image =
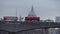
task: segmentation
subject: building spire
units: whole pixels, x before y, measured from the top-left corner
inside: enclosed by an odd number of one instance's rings
[[[31,11],[28,15],[28,17],[36,17],[36,15],[33,8],[33,4],[31,10]]]
[[[32,12],[33,10],[33,4],[31,10]]]

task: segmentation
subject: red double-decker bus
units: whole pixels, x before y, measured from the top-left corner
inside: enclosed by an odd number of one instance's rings
[[[12,16],[4,16],[3,19],[5,21],[17,21],[18,19],[18,17]]]
[[[39,21],[40,19],[40,17],[25,17],[25,21]]]

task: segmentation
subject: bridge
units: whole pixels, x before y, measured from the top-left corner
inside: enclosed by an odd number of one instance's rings
[[[39,34],[48,34],[48,29],[51,28],[60,28],[60,23],[54,22],[39,22],[27,21],[19,21],[21,22],[17,21],[0,21],[0,34],[3,34],[1,33],[6,34],[34,34],[32,33]],[[36,30],[36,29],[41,29],[37,31]]]
[[[22,31],[35,29],[44,28],[60,28],[60,23],[54,22],[37,22],[29,21],[31,22],[27,21],[22,22],[21,20],[21,22],[17,21],[0,21],[0,29],[9,31],[13,32]]]

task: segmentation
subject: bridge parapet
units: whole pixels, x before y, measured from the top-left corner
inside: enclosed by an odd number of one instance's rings
[[[50,22],[27,22],[23,21],[25,22],[12,21],[4,21],[6,22],[3,21],[1,22],[0,23],[0,29],[1,29],[13,32],[26,30],[34,29],[47,28],[60,28],[60,23]]]
[[[27,21],[0,21],[0,25],[10,25],[8,24],[13,25],[32,25],[41,27],[45,27],[56,28],[54,27],[59,28],[60,27],[60,23],[52,22],[39,22]]]

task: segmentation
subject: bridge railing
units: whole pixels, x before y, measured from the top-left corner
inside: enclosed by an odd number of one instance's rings
[[[28,25],[37,25],[41,27],[60,27],[60,23],[54,22],[39,22],[35,21],[37,22],[31,21],[0,21],[0,24],[17,24]]]

